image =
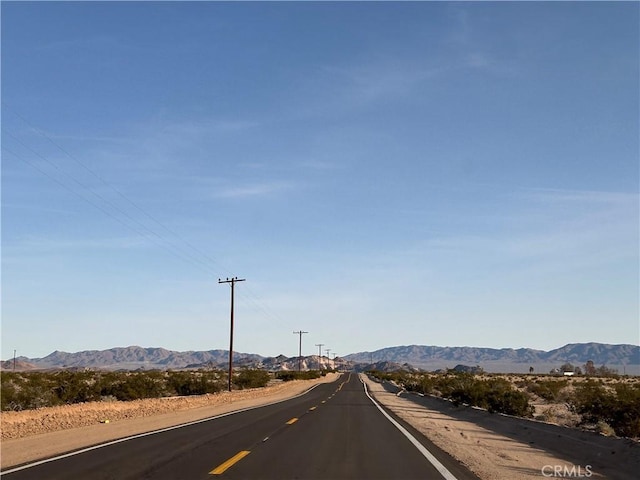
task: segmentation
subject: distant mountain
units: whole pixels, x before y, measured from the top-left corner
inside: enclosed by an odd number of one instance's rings
[[[455,363],[471,365],[507,366],[520,365],[521,369],[525,366],[544,365],[561,365],[567,362],[579,367],[591,359],[596,365],[619,366],[640,366],[640,346],[624,344],[620,345],[615,345],[596,343],[586,343],[584,344],[569,344],[557,349],[546,351],[525,348],[517,349],[506,348],[502,349],[471,347],[444,347],[415,345],[390,347],[370,352],[361,352],[345,356],[344,360],[369,363],[385,361],[403,364],[408,363],[414,366],[424,368],[444,368]]]
[[[12,370],[14,369],[20,371],[35,370],[39,368],[34,364],[21,360],[16,359],[15,364],[12,358],[11,360],[1,361],[0,364],[0,370]]]
[[[591,360],[597,365],[640,365],[640,347],[628,344],[614,345],[595,343],[587,343],[585,344],[568,344],[562,347],[548,352],[545,356],[545,360],[550,361],[566,361],[570,363],[577,364]]]
[[[550,368],[569,363],[575,366],[581,366],[591,359],[596,366],[604,365],[618,369],[619,373],[640,374],[640,347],[628,344],[618,345],[595,343],[569,344],[557,349],[546,351],[525,348],[517,349],[497,349],[473,347],[446,347],[415,345],[391,347],[371,352],[360,352],[333,360],[315,355],[301,358],[300,368],[305,369],[325,368],[394,370],[420,368],[430,370],[453,367],[457,365],[478,366],[489,372],[526,372],[532,366],[536,372],[546,373]],[[72,353],[56,351],[42,358],[33,359],[22,357],[16,358],[16,370],[68,368],[96,368],[114,370],[203,368],[207,367],[226,368],[228,360],[228,350],[190,351],[180,352],[157,348],[130,346],[99,351],[95,350]],[[234,352],[234,365],[277,370],[295,370],[299,368],[299,357],[265,357],[255,354]],[[1,370],[13,370],[13,359],[0,363]]]
[[[112,370],[125,369],[129,370],[140,369],[176,369],[185,368],[191,365],[214,366],[228,362],[228,350],[194,351],[180,352],[167,350],[163,348],[145,348],[137,346],[128,346],[99,351],[95,350],[71,353],[56,351],[42,358],[31,359],[24,357],[17,357],[17,361],[25,362],[37,369],[62,368],[99,368]],[[234,363],[243,363],[260,361],[263,357],[258,355],[234,352]],[[1,366],[7,371],[13,367],[12,360]]]
[[[319,369],[334,369],[351,370],[356,366],[353,362],[348,362],[339,357],[333,359],[323,356],[322,358],[315,355],[303,357],[286,357],[282,354],[277,357],[262,358],[261,362],[248,365],[258,368],[263,368],[272,371],[292,371],[300,369],[304,370]]]
[[[371,371],[373,370],[383,372],[394,372],[399,371],[418,372],[419,369],[407,363],[401,364],[393,362],[385,361],[380,361],[373,363],[355,363],[354,369],[361,372]]]

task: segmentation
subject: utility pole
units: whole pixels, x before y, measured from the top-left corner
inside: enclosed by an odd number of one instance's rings
[[[299,368],[298,370],[301,371],[302,356],[301,355],[302,335],[310,332],[308,332],[300,330],[301,331],[294,331],[293,334],[298,334],[299,336],[299,360],[298,364]]]
[[[230,322],[230,336],[229,359],[228,386],[228,390],[231,391],[232,389],[232,373],[233,351],[233,343],[234,321],[234,287],[236,282],[245,281],[245,279],[240,279],[237,277],[232,277],[234,278],[223,280],[219,279],[219,283],[229,283],[231,286],[231,299]]]
[[[318,362],[319,370],[322,370],[321,359],[321,347],[325,345],[323,344],[316,344],[314,345],[319,347],[319,351]]]
[[[13,364],[13,370],[15,373],[16,365],[16,351],[14,348]]]

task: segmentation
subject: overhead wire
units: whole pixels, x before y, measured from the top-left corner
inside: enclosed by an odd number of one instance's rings
[[[107,210],[90,201],[88,203],[98,208],[104,213],[115,219],[135,232],[175,255],[202,268],[199,262],[191,255],[172,244],[163,237],[130,215],[118,206],[93,189],[59,167],[56,163],[37,152],[2,127],[3,132],[36,156],[57,170],[60,174],[88,192],[134,224],[138,226],[141,230],[132,226]],[[83,195],[76,192],[71,188],[66,189],[73,191],[84,200],[88,199]],[[23,158],[14,152],[12,154],[24,162]],[[57,181],[60,185],[63,182]],[[34,164],[26,162],[33,166]],[[36,168],[42,172],[42,169]],[[53,176],[48,175],[50,179]]]
[[[40,167],[35,163],[31,162],[7,147],[3,144],[1,149],[33,168],[85,202],[92,206],[130,230],[141,236],[146,238],[158,246],[166,250],[171,254],[178,257],[187,262],[201,269],[206,273],[212,273],[208,270],[203,268],[200,264],[185,256],[173,250],[165,244],[161,243],[143,231],[122,220],[122,219],[78,191],[56,178],[45,170]]]
[[[213,270],[222,270],[231,275],[229,269],[194,245],[182,236],[156,218],[60,145],[44,132],[34,126],[22,115],[3,101],[2,105],[9,110],[35,133],[46,139],[60,151],[111,190],[148,219],[181,242],[185,246],[177,246],[176,242],[168,239],[129,214],[117,205],[66,171],[54,162],[27,145],[14,135],[3,127],[2,131],[24,148],[51,166],[64,177],[91,194],[99,200],[140,228],[137,228],[86,196],[53,176],[35,163],[31,162],[2,144],[2,149],[33,168],[76,196],[127,228],[144,237],[161,247],[171,254],[196,267],[206,273],[215,277]],[[252,289],[244,287],[245,295],[239,295],[238,299],[242,304],[244,299],[272,321],[283,324],[282,320],[276,315],[269,311]]]
[[[222,270],[227,270],[220,263],[196,247],[178,233],[168,227],[152,215],[123,193],[112,184],[107,181],[100,175],[77,158],[55,141],[45,132],[32,125],[27,119],[4,102],[1,103],[32,130],[46,139],[59,150],[107,187],[132,206],[140,213],[167,232],[177,238],[208,262]]]

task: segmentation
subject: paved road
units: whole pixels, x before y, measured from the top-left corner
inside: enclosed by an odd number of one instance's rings
[[[476,479],[473,475],[445,454],[439,451],[411,427],[398,425],[368,395],[356,374],[345,374],[336,382],[318,385],[305,395],[276,404],[218,417],[191,425],[123,441],[44,463],[11,473],[4,473],[1,477],[11,480],[40,479],[116,479],[120,480],[133,479],[262,479],[269,480],[300,479],[334,480],[345,479]]]

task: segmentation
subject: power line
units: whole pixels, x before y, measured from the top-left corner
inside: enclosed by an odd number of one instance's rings
[[[168,227],[127,196],[63,147],[43,131],[37,128],[32,124],[23,116],[5,102],[3,100],[2,105],[17,117],[33,131],[46,139],[60,151],[124,200],[147,218],[167,232],[177,238],[204,259],[219,269],[229,272],[217,261],[206,254],[196,247],[183,237],[172,229]],[[72,180],[83,188],[89,191],[120,213],[139,225],[152,234],[169,243],[170,241],[166,239],[140,222],[134,219],[120,208],[94,191],[71,175],[65,172],[54,162],[40,154],[25,144],[14,135],[3,128],[4,133],[12,138],[21,145],[43,160],[51,165],[65,176]],[[192,253],[183,253],[184,254],[193,257]],[[201,259],[196,260],[201,264]],[[175,248],[180,248],[173,245],[171,245]]]
[[[185,261],[194,265],[207,273],[212,274],[208,270],[203,267],[201,263],[196,261],[192,258],[190,258],[178,251],[173,250],[168,246],[162,243],[143,231],[128,223],[82,193],[61,181],[53,176],[36,164],[24,158],[2,144],[2,150],[12,155],[19,160],[25,163],[76,196],[127,228],[141,236],[146,238],[167,251],[173,255],[178,257]],[[125,213],[124,216],[132,220],[143,228],[149,231],[146,227],[133,219]],[[111,204],[93,191],[94,195],[103,200],[108,204]],[[36,154],[48,163],[52,163],[37,153]],[[82,184],[65,173],[64,175],[75,180],[78,184],[82,186]],[[151,231],[153,235],[161,239],[163,238]]]
[[[210,275],[214,275],[212,270],[221,270],[227,273],[231,273],[221,263],[204,252],[143,208],[62,146],[41,129],[37,128],[22,115],[2,100],[2,106],[10,111],[34,132],[45,139],[92,176],[122,199],[154,224],[172,236],[172,238],[167,238],[126,212],[125,210],[67,172],[53,161],[36,151],[4,128],[3,132],[23,147],[55,169],[61,177],[71,181],[71,185],[66,184],[43,169],[2,145],[2,149],[12,154],[58,184],[127,228],[146,238],[175,256],[195,266]],[[250,303],[265,316],[282,324],[282,320],[270,311],[250,289],[246,289],[246,297],[240,297],[241,301],[246,300]],[[84,192],[89,193],[99,201],[93,201]],[[73,184],[79,186],[80,190],[73,188]]]

